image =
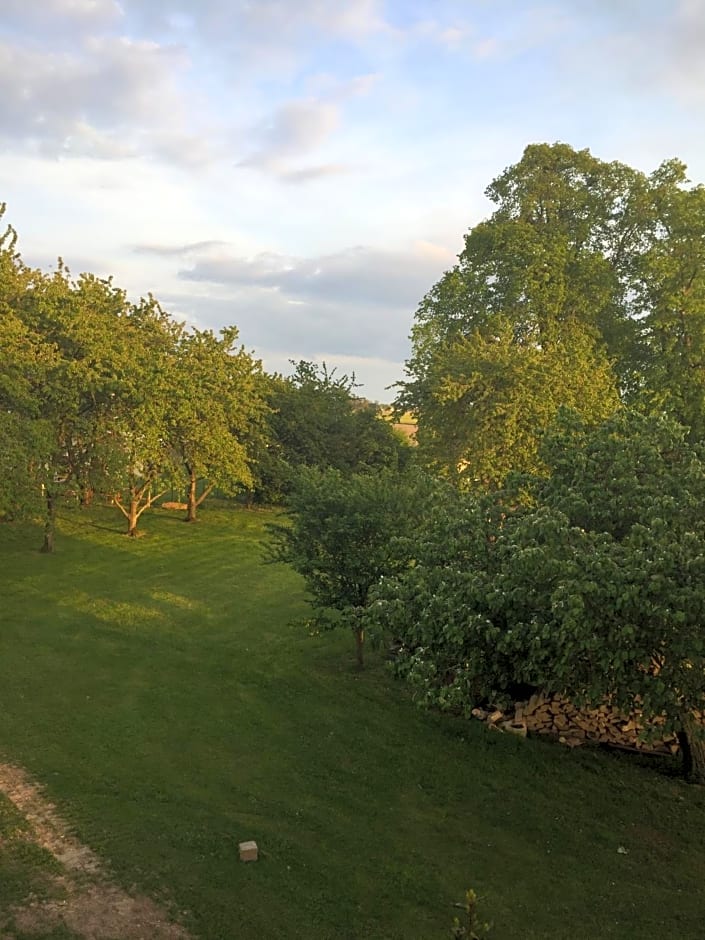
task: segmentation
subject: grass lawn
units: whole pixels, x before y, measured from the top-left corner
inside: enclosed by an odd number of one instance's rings
[[[307,613],[301,582],[291,571],[260,561],[268,514],[206,508],[195,527],[159,510],[143,518],[145,538],[131,541],[121,535],[121,521],[113,510],[65,513],[54,557],[37,554],[40,529],[17,524],[0,526],[0,759],[24,765],[42,784],[81,838],[106,859],[120,883],[172,900],[189,928],[201,939],[422,940],[448,938],[455,903],[471,885],[482,897],[481,912],[494,923],[491,940],[583,940],[660,937],[700,940],[705,936],[705,793],[671,776],[669,767],[591,751],[577,751],[491,733],[484,726],[419,711],[377,658],[362,675],[354,670],[352,640],[346,633],[310,637],[289,622]],[[7,803],[0,801],[0,907],[23,894],[33,867],[49,864],[14,848],[8,833],[22,826]],[[237,842],[256,839],[262,860],[246,866],[237,860]]]

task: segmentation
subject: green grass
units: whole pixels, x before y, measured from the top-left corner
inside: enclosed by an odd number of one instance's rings
[[[291,571],[260,561],[268,514],[207,508],[196,527],[159,511],[144,517],[145,538],[128,541],[114,512],[66,513],[54,557],[37,554],[40,529],[17,525],[0,526],[0,566],[3,587],[0,620],[0,755],[34,773],[84,841],[107,859],[120,882],[172,900],[196,935],[210,940],[280,938],[387,940],[448,938],[454,910],[469,885],[479,891],[483,916],[493,921],[492,940],[588,940],[655,936],[702,940],[705,920],[705,794],[650,764],[489,733],[482,725],[419,711],[376,658],[362,675],[354,671],[352,639],[342,632],[312,638],[289,623],[307,612],[301,582]],[[236,844],[248,838],[260,843],[260,862],[240,864]],[[0,853],[0,881],[8,877],[8,859]]]
[[[24,899],[31,892],[37,895],[44,894],[47,883],[46,875],[60,871],[60,866],[49,852],[36,845],[29,836],[29,827],[25,819],[8,799],[0,794],[0,912],[6,911]]]

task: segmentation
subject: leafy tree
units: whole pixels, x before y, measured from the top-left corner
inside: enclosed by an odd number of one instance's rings
[[[177,359],[174,381],[169,392],[169,435],[178,461],[187,479],[187,521],[195,522],[198,508],[216,486],[228,494],[252,485],[250,442],[262,425],[266,411],[261,364],[242,348],[237,346],[238,331],[234,326],[221,331],[220,339],[209,331],[192,330],[181,335],[176,353]],[[199,479],[205,482],[201,495],[196,495]]]
[[[121,312],[116,326],[120,331],[121,345],[119,356],[116,390],[112,404],[109,454],[113,501],[127,521],[127,535],[137,537],[139,519],[166,490],[178,471],[177,455],[170,443],[171,395],[178,373],[178,346],[183,328],[173,321],[151,296],[135,304],[128,304]]]
[[[442,361],[435,363],[429,372],[430,385],[417,438],[425,457],[437,471],[465,487],[498,487],[511,471],[536,471],[541,466],[538,453],[539,433],[551,423],[562,405],[573,406],[597,420],[605,417],[618,406],[619,401],[611,368],[604,355],[600,354],[590,333],[577,323],[564,324],[559,338],[549,344],[518,343],[512,325],[499,314],[490,326],[454,341],[445,348]]]
[[[686,179],[684,166],[676,160],[663,166],[653,192],[653,233],[648,250],[641,255],[635,268],[635,302],[638,306],[650,354],[644,365],[647,398],[654,410],[665,410],[689,428],[691,440],[705,441],[705,186],[683,189]]]
[[[379,585],[365,614],[368,627],[390,630],[405,641],[402,667],[428,702],[468,710],[479,698],[507,696],[514,683],[528,683],[595,705],[608,700],[625,711],[639,706],[647,718],[666,715],[666,726],[681,733],[687,768],[697,780],[705,781],[705,741],[695,728],[691,712],[705,701],[705,581],[705,455],[685,440],[685,430],[672,422],[623,410],[595,430],[574,414],[563,413],[543,445],[543,458],[551,473],[546,477],[523,477],[492,497],[460,496],[452,519],[447,508],[436,514],[420,538],[415,564]]]
[[[27,293],[40,275],[26,267],[16,251],[16,233],[9,225],[0,238],[0,516],[5,517],[37,511],[41,496],[41,484],[38,471],[43,465],[48,448],[48,428],[40,419],[42,390],[46,385],[49,372],[56,358],[54,349],[25,323],[18,312]],[[6,208],[0,205],[0,219]]]
[[[269,433],[265,443],[260,442],[257,458],[255,492],[259,499],[269,502],[280,502],[285,498],[298,469],[303,467],[332,468],[348,473],[385,468],[402,468],[408,463],[411,451],[407,444],[379,414],[375,406],[354,397],[355,378],[306,361],[299,361],[291,377],[273,376],[269,377]]]
[[[418,414],[420,454],[453,477],[459,466],[469,469],[460,480],[501,479],[509,462],[514,470],[533,468],[538,438],[561,405],[569,405],[597,422],[609,414],[618,391],[625,400],[640,398],[657,410],[665,406],[700,439],[705,378],[701,352],[705,218],[702,187],[686,188],[685,169],[678,161],[668,161],[648,176],[621,163],[608,163],[563,144],[528,146],[520,162],[504,171],[486,190],[496,210],[468,233],[458,264],[435,285],[420,303],[412,333],[412,351],[398,404]],[[592,392],[582,399],[575,393],[581,384]],[[501,353],[488,346],[500,336]],[[497,453],[512,455],[507,463],[496,459]],[[527,403],[521,399],[524,383],[528,388]]]
[[[2,339],[2,376],[0,391],[3,412],[0,431],[4,446],[6,510],[37,509],[40,497],[44,505],[45,530],[42,551],[52,552],[57,505],[78,487],[84,491],[91,485],[100,467],[97,458],[98,429],[111,397],[113,367],[111,355],[111,307],[117,296],[111,285],[86,276],[73,283],[61,260],[52,276],[26,268],[14,251],[15,233],[9,228],[0,251],[2,274],[0,332]]]
[[[273,559],[291,564],[304,578],[320,623],[334,625],[341,623],[350,627],[354,634],[358,666],[363,666],[364,632],[362,614],[368,602],[369,591],[382,576],[392,574],[407,563],[405,553],[398,554],[395,540],[411,536],[418,526],[423,515],[426,499],[433,490],[432,482],[415,474],[398,474],[391,471],[346,475],[335,469],[307,469],[300,472],[288,500],[288,523],[271,526],[275,540],[272,555]]]
[[[208,332],[186,331],[163,311],[152,296],[130,304],[125,293],[111,282],[84,274],[74,281],[61,260],[51,276],[26,268],[16,250],[16,234],[10,226],[0,238],[0,468],[0,513],[38,510],[41,500],[45,522],[44,551],[53,551],[56,512],[61,500],[79,493],[83,504],[89,502],[95,489],[109,496],[126,518],[128,534],[135,535],[141,515],[179,471],[186,472],[189,483],[189,519],[195,519],[197,506],[216,483],[227,490],[251,484],[249,444],[259,436],[264,410],[260,364],[235,344],[238,332],[231,328],[218,339]],[[207,477],[206,492],[196,499],[196,481]]]

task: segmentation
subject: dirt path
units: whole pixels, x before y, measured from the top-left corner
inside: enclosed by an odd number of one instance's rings
[[[40,787],[20,768],[0,762],[0,789],[27,819],[31,828],[31,839],[50,852],[62,866],[62,874],[50,876],[56,897],[45,900],[31,900],[9,912],[17,930],[27,934],[44,935],[62,924],[84,940],[189,940],[190,935],[184,928],[172,922],[165,910],[147,897],[129,894],[110,880],[98,856],[74,837],[51,803],[44,796]],[[13,934],[3,921],[0,911],[0,939],[9,940]]]

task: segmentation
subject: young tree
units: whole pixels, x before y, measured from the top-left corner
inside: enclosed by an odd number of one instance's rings
[[[237,344],[238,332],[234,326],[221,331],[220,339],[209,331],[192,330],[181,335],[177,350],[177,360],[173,383],[169,393],[169,436],[179,464],[187,480],[187,521],[195,522],[198,508],[216,486],[230,494],[252,485],[252,441],[262,430],[267,410],[261,363]],[[200,497],[196,489],[199,481],[205,482]]]
[[[272,554],[274,560],[288,563],[304,577],[320,622],[334,625],[341,623],[350,627],[354,635],[358,666],[363,666],[364,630],[362,616],[371,587],[384,575],[393,574],[407,564],[406,550],[400,552],[396,541],[411,537],[418,527],[425,510],[425,502],[435,486],[431,481],[415,474],[399,474],[388,471],[373,473],[346,475],[335,469],[321,470],[309,469],[300,472],[288,500],[289,523],[271,527],[275,539]]]
[[[170,395],[177,373],[177,353],[182,327],[171,319],[150,296],[136,304],[128,304],[121,313],[116,324],[120,338],[120,345],[116,387],[111,409],[109,442],[107,448],[113,501],[127,521],[127,535],[137,537],[139,519],[165,491],[177,471],[176,455],[170,444]]]

